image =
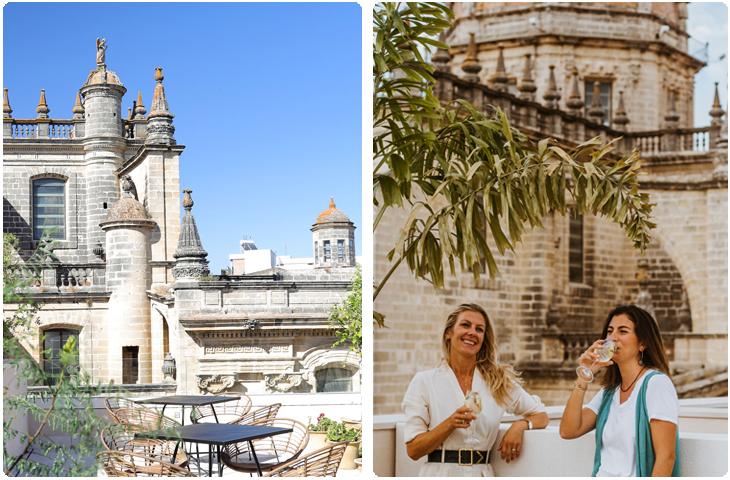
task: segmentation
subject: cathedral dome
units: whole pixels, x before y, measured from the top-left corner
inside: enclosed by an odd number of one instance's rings
[[[340,210],[336,208],[335,203],[333,198],[331,198],[328,209],[321,212],[316,219],[315,224],[321,224],[337,222],[346,222],[351,223],[350,219],[345,213]]]
[[[105,223],[110,222],[132,220],[149,220],[150,218],[143,205],[131,196],[123,196],[118,201],[113,204],[109,210]]]
[[[91,71],[86,81],[83,86],[100,85],[106,84],[109,85],[114,85],[123,86],[123,85],[118,75],[114,72],[103,67],[102,67],[95,70]]]

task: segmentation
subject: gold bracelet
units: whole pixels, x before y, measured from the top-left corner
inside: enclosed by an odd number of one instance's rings
[[[587,391],[587,384],[585,384],[581,385],[577,380],[574,385],[574,388],[576,388],[580,390]]]

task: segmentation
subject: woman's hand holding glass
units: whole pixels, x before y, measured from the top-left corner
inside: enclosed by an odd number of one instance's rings
[[[589,383],[593,381],[594,376],[600,369],[613,364],[612,357],[615,351],[615,342],[610,339],[602,339],[594,342],[579,358],[579,366],[576,370],[578,374],[579,379]]]
[[[448,422],[449,426],[453,429],[460,428],[464,429],[468,428],[473,420],[477,418],[470,408],[464,405],[460,407],[449,417]]]

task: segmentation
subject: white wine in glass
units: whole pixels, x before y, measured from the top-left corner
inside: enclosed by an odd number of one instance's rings
[[[477,416],[481,413],[482,409],[482,400],[478,392],[470,391],[465,398],[465,405]],[[468,428],[470,434],[469,438],[464,442],[468,445],[477,445],[479,441],[474,435],[474,427],[471,423]]]
[[[615,352],[616,346],[615,342],[613,340],[606,338],[601,346],[597,348],[596,353],[599,357],[592,363],[591,367],[598,362],[607,362],[612,358]],[[590,367],[581,365],[576,370],[579,377],[586,382],[592,382],[594,379],[594,375]]]

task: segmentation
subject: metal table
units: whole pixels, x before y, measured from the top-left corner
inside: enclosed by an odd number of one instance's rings
[[[185,406],[196,406],[211,405],[216,422],[218,422],[217,415],[213,406],[215,404],[240,399],[240,396],[221,396],[199,395],[176,395],[172,396],[168,396],[136,401],[137,403],[146,404],[156,404],[163,405],[162,412],[163,416],[165,409],[168,405],[178,405],[182,407],[182,425],[185,425],[185,419],[184,410]]]
[[[175,459],[180,442],[202,443],[210,445],[209,454],[209,470],[208,475],[212,477],[212,446],[215,445],[218,462],[218,476],[222,476],[221,447],[233,443],[248,442],[253,457],[256,464],[258,475],[262,476],[262,470],[251,441],[294,431],[290,428],[230,424],[202,423],[183,426],[178,431],[162,431],[140,432],[135,434],[136,437],[147,438],[153,438],[177,441],[172,457]]]

